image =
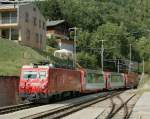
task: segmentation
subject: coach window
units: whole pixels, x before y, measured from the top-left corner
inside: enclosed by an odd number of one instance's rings
[[[114,82],[120,82],[120,76],[118,75],[112,75],[111,77],[111,81]]]
[[[93,77],[94,76],[90,73],[87,73],[86,78],[87,83],[92,83]]]
[[[103,83],[104,82],[103,75],[102,74],[98,74],[98,81],[99,83]]]

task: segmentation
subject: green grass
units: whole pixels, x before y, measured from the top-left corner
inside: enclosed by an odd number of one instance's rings
[[[145,92],[150,92],[150,75],[146,75],[148,74],[144,75],[144,78],[139,82],[138,91],[139,94],[143,94]]]
[[[50,62],[56,65],[65,66],[69,64],[70,65],[72,65],[72,61],[70,60],[66,60],[58,58],[53,56],[54,51],[58,49],[56,49],[51,47],[47,47],[46,51],[40,51],[36,49],[32,49],[32,48],[20,45],[19,44],[12,41],[11,41],[4,39],[0,39],[0,75],[7,76],[5,75],[10,76],[15,75],[19,76],[20,74],[21,69],[22,65],[29,65],[29,64],[38,62],[44,60],[48,59]]]
[[[31,48],[24,46],[19,45],[19,44],[12,41],[7,40],[3,39],[0,39],[0,75],[19,75],[20,73],[20,69],[22,65],[29,64],[33,62],[37,62],[41,60],[44,60],[45,58],[43,54],[41,53],[43,52],[39,52]]]

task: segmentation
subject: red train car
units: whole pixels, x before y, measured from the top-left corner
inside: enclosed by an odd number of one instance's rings
[[[82,92],[83,88],[82,90],[84,84],[82,83],[84,82],[82,79],[83,71],[77,70],[66,69],[58,68],[52,68],[49,66],[23,66],[20,78],[19,89],[19,94],[22,99],[35,100],[47,99],[53,96],[58,95],[63,95],[69,92],[70,93],[77,93]]]
[[[77,70],[58,68],[54,68],[50,66],[46,65],[34,65],[32,66],[23,66],[22,69],[20,78],[19,89],[19,94],[22,99],[26,99],[30,101],[34,101],[47,102],[51,97],[55,97],[60,98],[66,95],[75,95],[81,93],[97,92],[105,89],[109,90],[117,88],[122,88],[131,87],[136,84],[134,84],[134,80],[132,80],[133,84],[130,84],[131,80],[128,76],[127,74],[116,73],[108,72],[104,72],[103,74],[99,71],[95,70],[97,71],[89,70],[91,71],[85,70]]]

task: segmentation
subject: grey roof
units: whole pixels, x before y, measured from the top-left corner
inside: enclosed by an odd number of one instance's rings
[[[4,9],[3,8],[7,9],[10,8],[18,8],[18,5],[14,4],[1,4],[0,7],[0,8]]]
[[[0,0],[0,3],[16,3],[29,2],[42,1],[46,1],[44,0]]]
[[[0,4],[0,9],[6,9],[13,8],[17,8],[22,5],[27,5],[32,3],[24,3],[16,4],[10,3],[12,4]]]
[[[49,26],[55,26],[64,22],[66,21],[64,20],[58,20],[54,21],[47,21],[46,25]]]

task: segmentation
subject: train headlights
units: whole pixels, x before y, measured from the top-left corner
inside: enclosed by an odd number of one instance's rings
[[[25,88],[25,84],[24,86],[23,84],[19,86],[19,88],[24,89]]]
[[[44,83],[41,87],[42,91],[43,90],[47,89],[48,86],[47,83]]]

